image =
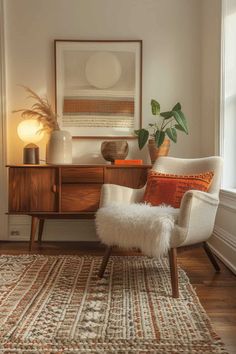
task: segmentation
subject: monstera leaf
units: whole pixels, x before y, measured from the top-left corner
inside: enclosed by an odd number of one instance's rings
[[[139,129],[141,130],[135,130],[135,133],[138,137],[138,141],[139,149],[141,150],[143,148],[147,141],[149,136],[149,134],[148,130],[144,129]]]
[[[177,142],[177,134],[176,129],[172,127],[173,128],[168,128],[166,129],[166,133],[171,140],[175,143]]]
[[[151,102],[151,107],[153,116],[154,115],[160,115],[160,105],[156,100],[152,99]]]
[[[155,135],[155,142],[157,147],[160,147],[163,142],[165,138],[165,132],[163,131],[158,130]]]

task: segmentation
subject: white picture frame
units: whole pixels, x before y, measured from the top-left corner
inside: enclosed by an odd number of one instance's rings
[[[55,64],[55,104],[60,129],[69,131],[73,137],[88,138],[135,138],[134,130],[141,128],[142,106],[142,40],[54,40]]]

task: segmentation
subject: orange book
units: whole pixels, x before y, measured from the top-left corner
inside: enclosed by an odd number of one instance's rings
[[[143,164],[143,160],[116,160],[114,161],[115,165],[141,165]]]

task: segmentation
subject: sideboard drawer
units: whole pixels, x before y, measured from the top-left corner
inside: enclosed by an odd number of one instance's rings
[[[61,169],[61,173],[62,183],[103,183],[103,167],[62,167]]]
[[[99,206],[100,196],[100,191],[103,184],[63,184],[61,191],[61,212],[80,212],[93,211],[97,211]]]
[[[131,188],[141,188],[145,185],[147,180],[147,176],[149,168],[142,168],[133,166],[131,167],[120,167],[118,166],[115,168],[108,166],[107,165],[105,172],[104,184],[115,184],[125,186]]]

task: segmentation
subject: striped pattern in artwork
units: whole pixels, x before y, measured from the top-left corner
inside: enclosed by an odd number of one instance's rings
[[[95,98],[81,97],[64,97],[63,114],[63,126],[92,127],[105,127],[110,128],[114,127],[119,128],[133,128],[134,124],[134,98],[114,97],[110,98],[104,97]]]

